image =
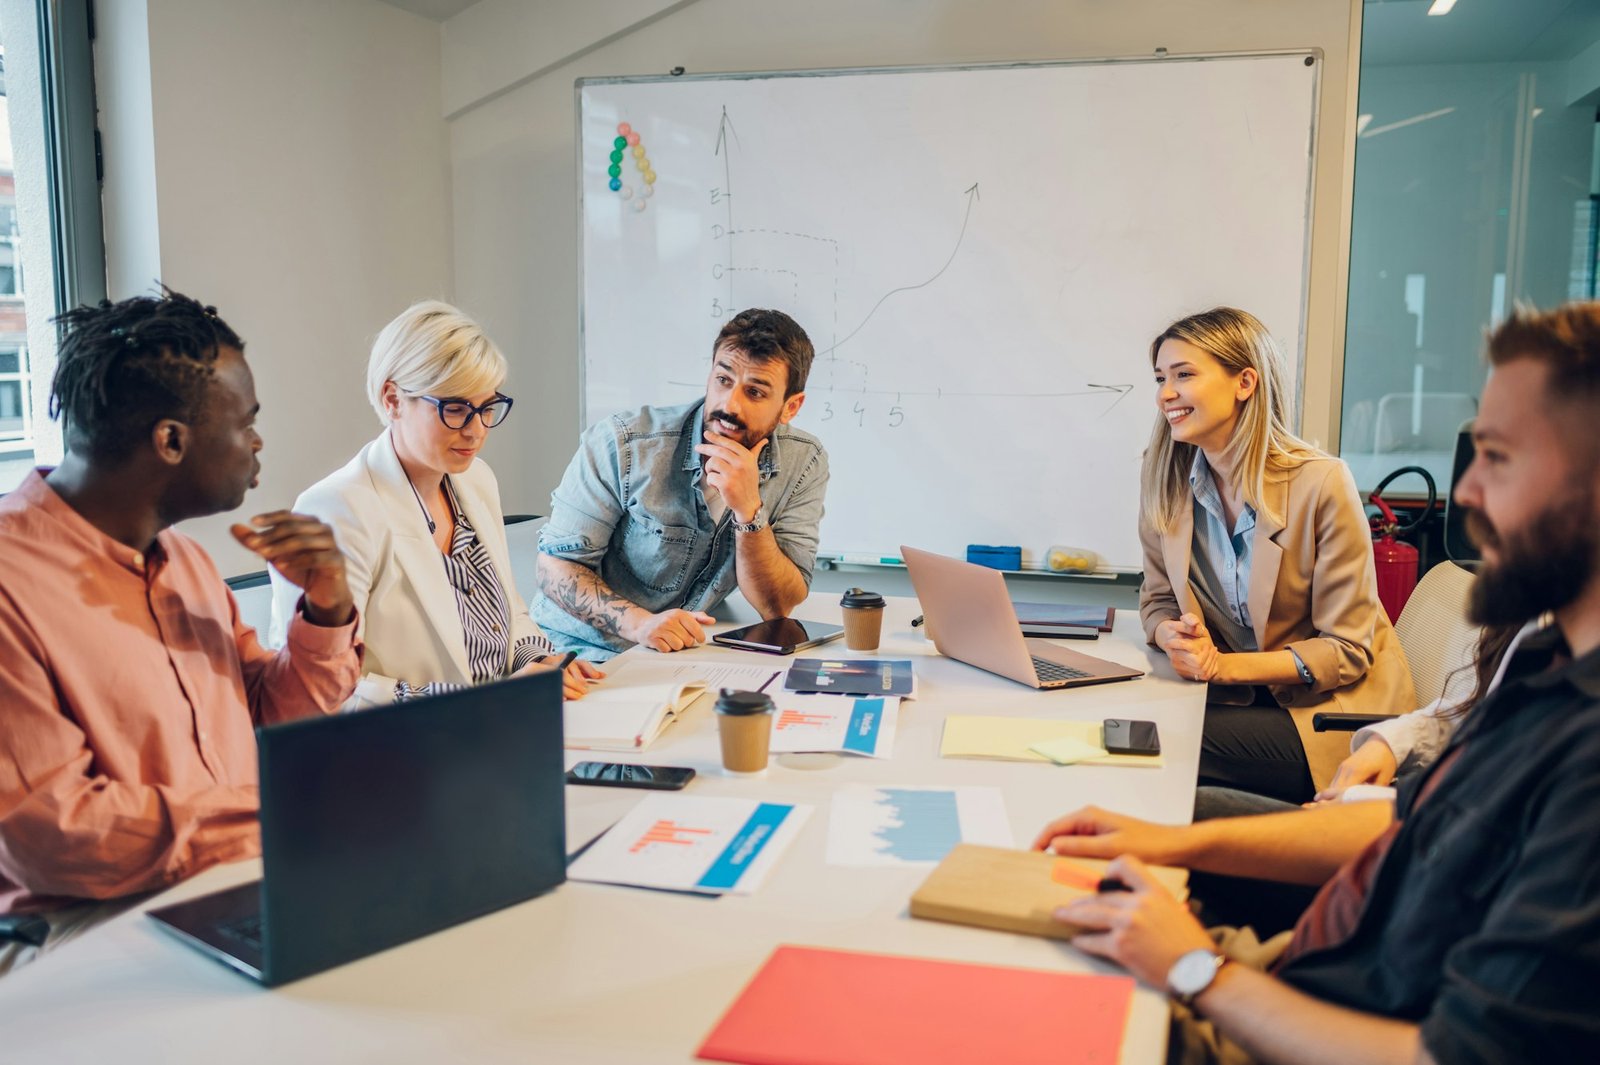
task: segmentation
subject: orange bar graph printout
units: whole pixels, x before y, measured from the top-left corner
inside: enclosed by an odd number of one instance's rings
[[[822,714],[809,714],[801,711],[790,709],[785,709],[780,711],[776,726],[780,730],[793,727],[826,725],[835,719],[832,715]]]
[[[629,853],[638,853],[654,843],[677,845],[692,845],[698,841],[696,837],[711,834],[713,830],[709,829],[681,826],[669,819],[661,819],[654,822],[650,827],[629,849]]]

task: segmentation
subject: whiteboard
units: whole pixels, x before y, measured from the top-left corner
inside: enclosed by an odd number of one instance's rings
[[[1139,461],[1156,416],[1148,344],[1174,318],[1221,303],[1252,310],[1280,339],[1297,381],[1303,346],[1319,55],[1303,53],[932,69],[579,80],[578,93],[581,192],[583,425],[638,406],[683,403],[703,394],[715,332],[732,313],[751,305],[784,309],[806,329],[818,351],[797,425],[824,441],[832,472],[820,542],[822,556],[897,557],[902,542],[960,557],[969,543],[1020,545],[1034,566],[1051,543],[1090,548],[1116,570],[1141,569],[1137,525]],[[636,132],[655,180],[649,198],[630,145],[618,165],[627,198],[610,188],[613,142],[621,122]]]

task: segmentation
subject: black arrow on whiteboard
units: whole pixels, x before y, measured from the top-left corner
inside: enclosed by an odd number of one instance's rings
[[[1088,388],[1109,392],[1117,392],[1117,399],[1101,414],[1109,413],[1135,386],[1131,384],[1105,385],[1087,383]]]
[[[724,163],[724,184],[721,190],[723,197],[727,199],[727,264],[729,315],[735,312],[734,293],[734,233],[733,206],[731,200],[731,169],[729,161],[729,154],[723,151],[726,144],[726,136],[729,131],[734,132],[734,141],[738,142],[737,134],[729,118],[724,104],[721,111],[714,155],[721,155]]]
[[[877,301],[860,324],[853,330],[821,354],[825,355],[837,350],[863,329],[886,300],[897,294],[923,288],[933,283],[949,268],[960,248],[972,213],[974,203],[980,199],[978,182],[974,184],[964,191],[967,197],[966,208],[958,238],[948,259],[938,271],[926,280],[920,283],[892,289]]]
[[[731,122],[724,105],[720,119],[716,145],[714,151],[714,155],[722,154],[727,132],[732,130],[736,143],[738,139],[736,131]]]

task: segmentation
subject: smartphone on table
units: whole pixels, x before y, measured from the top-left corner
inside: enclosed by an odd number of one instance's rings
[[[695,776],[696,770],[687,767],[654,766],[590,761],[581,761],[566,773],[566,782],[570,784],[669,790],[680,790]]]
[[[1103,726],[1103,745],[1109,754],[1157,755],[1161,752],[1157,725],[1153,721],[1122,719],[1105,719]]]

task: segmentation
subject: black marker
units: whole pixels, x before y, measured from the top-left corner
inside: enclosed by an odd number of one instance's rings
[[[1106,877],[1099,881],[1096,889],[1097,893],[1132,892],[1133,888],[1121,880],[1113,877]]]

